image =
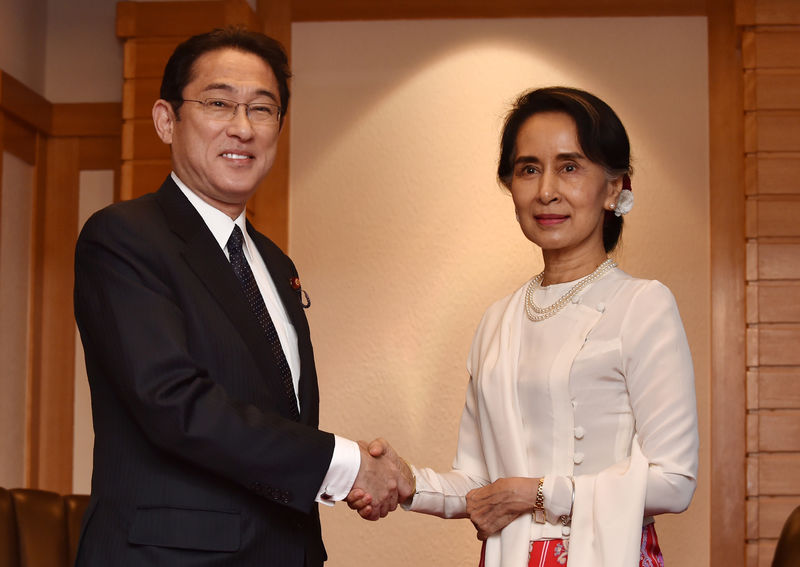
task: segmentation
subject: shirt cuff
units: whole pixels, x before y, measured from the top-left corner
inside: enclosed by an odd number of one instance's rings
[[[335,444],[332,459],[317,496],[316,501],[326,505],[331,506],[337,501],[343,500],[351,490],[360,468],[361,461],[360,448],[356,442],[335,435]]]
[[[572,494],[572,484],[568,477],[547,475],[546,474],[543,485],[543,493],[547,519],[552,523],[559,523],[559,518],[563,515],[569,515],[571,511],[573,495]]]

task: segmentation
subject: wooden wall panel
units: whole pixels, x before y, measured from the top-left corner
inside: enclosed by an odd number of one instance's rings
[[[781,282],[763,282],[748,285],[748,323],[783,323],[800,321],[800,281]],[[758,308],[751,315],[750,308],[751,304]]]
[[[125,200],[134,198],[155,190],[161,185],[171,170],[171,162],[167,159],[161,160],[136,160],[123,162],[121,170],[120,199]]]
[[[137,160],[170,159],[170,146],[163,143],[157,134],[153,125],[152,119],[126,120],[122,130],[122,160]]]
[[[121,163],[121,143],[119,135],[114,137],[85,137],[79,138],[79,169],[82,171],[93,170],[118,170]]]
[[[772,153],[768,154],[752,154],[747,156],[746,169],[747,195],[767,194],[791,194],[800,195],[800,153]]]
[[[793,410],[777,410],[760,412],[758,422],[758,451],[772,451],[779,452],[800,451],[800,409]]]
[[[745,151],[749,153],[754,152],[800,152],[800,111],[758,111],[747,114],[745,118],[746,129],[745,136]]]
[[[800,324],[765,324],[759,326],[756,332],[758,347],[758,364],[770,366],[788,366],[795,365],[800,366],[800,328]]]
[[[768,28],[759,28],[756,30],[745,32],[743,39],[743,56],[745,69],[757,69],[762,70],[773,68],[796,68],[800,66],[800,31]]]
[[[7,151],[30,165],[35,165],[36,161],[37,137],[37,132],[31,127],[10,115],[4,115],[4,126],[2,132],[2,144]]]
[[[186,38],[182,37],[158,37],[154,38],[144,38],[128,39],[124,44],[123,79],[139,78],[161,78],[167,61],[177,45]]]
[[[777,541],[772,539],[762,539],[757,543],[758,557],[758,567],[771,567]]]
[[[747,447],[749,452],[748,492],[752,497],[748,505],[749,536],[747,566],[770,565],[776,540],[787,515],[799,503],[800,483],[797,468],[800,463],[800,288],[800,205],[798,180],[800,173],[800,29],[800,2],[783,0],[740,0],[738,15],[749,28],[743,34],[745,118],[746,183],[747,205],[747,277],[750,281],[747,294],[747,319],[751,326],[747,331],[748,392]]]
[[[762,368],[757,370],[754,377],[757,384],[757,398],[762,408],[800,408],[800,368]]]
[[[788,69],[769,69],[767,70],[750,70],[745,73],[745,110],[773,110],[800,109],[800,70]]]
[[[159,97],[161,78],[152,78],[130,79],[125,80],[123,87],[123,106],[122,115],[124,120],[139,119],[150,119],[152,115],[152,109],[155,102]]]
[[[783,279],[800,279],[800,242],[787,239],[775,239],[768,241],[756,243],[757,256],[756,265],[758,275],[756,279],[766,280]]]
[[[117,36],[124,38],[146,36],[189,36],[208,31],[213,28],[231,24],[239,24],[252,29],[259,29],[259,22],[246,0],[226,0],[228,1],[160,2],[117,2]]]
[[[800,455],[793,453],[765,453],[758,455],[758,471],[759,493],[768,495],[795,496],[800,495],[800,487],[796,481],[800,476]]]
[[[773,538],[777,539],[780,534],[783,524],[794,508],[800,505],[800,497],[761,497],[758,502],[758,525],[759,531],[758,536],[766,538]]]
[[[747,236],[771,237],[800,236],[800,195],[783,197],[769,196],[748,200],[748,227]]]
[[[120,103],[59,103],[53,105],[52,124],[50,134],[54,136],[66,137],[89,136],[119,136],[122,124]]]
[[[800,24],[800,4],[795,0],[750,0],[740,2],[737,6],[737,22],[741,25],[757,25],[776,24],[780,25],[791,24]]]
[[[50,131],[52,106],[46,99],[10,75],[0,70],[0,107],[7,113],[14,116],[37,131],[46,132]]]

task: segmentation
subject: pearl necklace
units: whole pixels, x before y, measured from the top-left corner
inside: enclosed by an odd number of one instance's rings
[[[546,319],[556,314],[579,292],[591,283],[601,277],[609,271],[617,266],[616,262],[613,259],[609,258],[602,263],[590,274],[582,279],[571,288],[554,303],[546,307],[541,307],[536,304],[533,298],[535,290],[541,288],[541,282],[544,275],[544,271],[540,273],[531,280],[526,291],[526,313],[529,319],[534,322]]]

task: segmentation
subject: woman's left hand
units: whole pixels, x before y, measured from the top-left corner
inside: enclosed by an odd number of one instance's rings
[[[477,531],[477,538],[482,541],[502,529],[522,514],[530,513],[534,507],[539,478],[531,478],[513,477],[511,478],[502,478],[486,486],[472,490],[466,496],[468,514]]]

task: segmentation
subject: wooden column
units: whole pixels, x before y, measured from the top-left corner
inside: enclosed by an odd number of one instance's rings
[[[741,62],[738,56],[739,39],[732,0],[711,0],[708,5],[710,156],[711,324],[711,481],[711,566],[742,565],[744,560],[744,486],[745,474],[744,427],[741,417],[744,411],[745,377],[744,350],[744,215],[742,147],[743,131],[741,104]]]
[[[32,396],[32,418],[30,485],[62,493],[72,493],[72,470],[75,333],[72,302],[74,248],[78,229],[79,165],[79,141],[75,138],[49,138],[46,144],[43,190],[37,196],[35,207],[36,246],[37,250],[35,270],[37,285],[35,333]]]
[[[266,234],[285,251],[288,251],[289,171],[290,156],[291,104],[282,128],[275,162],[269,174],[262,183],[258,191],[248,204],[247,210],[249,219],[258,229]],[[258,13],[262,26],[262,31],[282,43],[291,61],[291,35],[292,9],[290,0],[258,0]]]

